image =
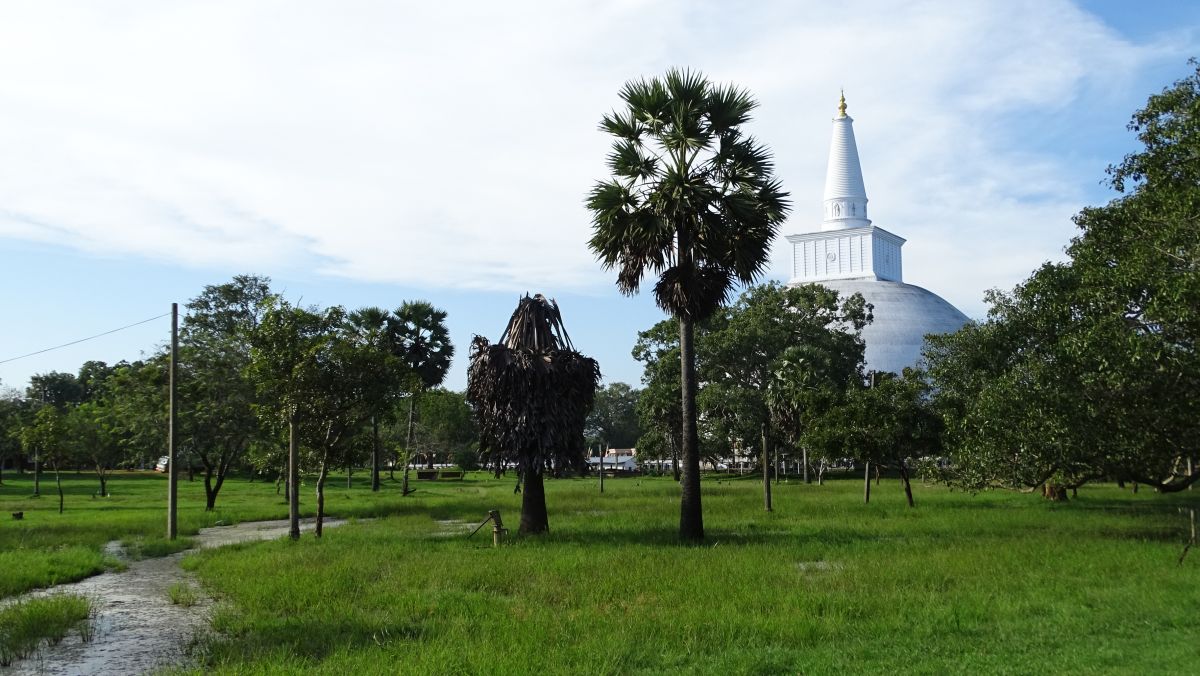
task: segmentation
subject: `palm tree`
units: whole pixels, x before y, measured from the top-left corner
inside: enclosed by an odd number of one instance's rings
[[[787,195],[774,177],[770,151],[740,130],[757,104],[746,91],[731,85],[713,85],[699,72],[672,69],[663,77],[628,82],[619,93],[627,108],[604,116],[601,129],[616,137],[608,162],[614,178],[595,185],[586,202],[593,215],[593,235],[588,245],[607,269],[618,269],[617,288],[626,295],[637,294],[644,274],[659,276],[653,292],[658,306],[680,322],[682,419],[681,539],[700,540],[704,536],[700,495],[694,340],[694,327],[724,303],[736,284],[751,284],[768,264],[769,244],[788,211]]]
[[[538,295],[521,299],[498,343],[493,345],[479,335],[473,340],[466,395],[478,422],[484,458],[498,476],[508,464],[515,464],[524,487],[519,533],[526,534],[544,533],[548,528],[543,478],[546,468],[584,468],[584,428],[601,374],[596,361],[575,351],[563,325],[557,303]]]
[[[416,401],[423,390],[434,387],[442,383],[451,364],[454,351],[445,322],[447,314],[426,301],[407,301],[395,310],[391,319],[389,331],[397,350],[397,354],[415,376],[415,382],[409,397],[409,413],[405,446],[406,454],[411,453],[416,410]],[[409,463],[406,459],[403,478],[402,495],[409,495]],[[429,466],[434,465],[431,453],[428,457]]]

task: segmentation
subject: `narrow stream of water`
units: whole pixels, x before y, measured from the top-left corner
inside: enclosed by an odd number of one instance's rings
[[[29,593],[23,599],[62,593],[79,594],[93,599],[97,609],[92,640],[85,643],[74,633],[57,645],[44,647],[35,655],[0,670],[4,674],[98,675],[103,674],[138,674],[183,663],[185,649],[191,640],[207,623],[211,602],[203,593],[194,576],[180,567],[180,561],[187,551],[164,557],[131,562],[125,571],[106,573],[79,581]],[[202,529],[194,538],[198,550],[251,541],[267,540],[287,536],[288,520],[277,520]],[[172,604],[167,590],[176,583],[188,584],[196,593],[198,603],[189,607]],[[325,527],[337,527],[345,520],[325,519]],[[302,525],[302,531],[311,531],[315,524],[307,519]],[[110,553],[119,552],[119,545],[110,542]]]

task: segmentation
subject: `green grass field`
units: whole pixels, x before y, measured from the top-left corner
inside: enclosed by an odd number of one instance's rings
[[[593,479],[547,482],[551,534],[541,538],[514,538],[493,550],[487,528],[470,540],[461,529],[497,507],[515,530],[520,503],[510,481],[475,477],[464,482],[420,483],[417,495],[402,499],[392,483],[380,495],[332,481],[328,511],[337,516],[379,516],[326,532],[325,539],[248,544],[195,554],[184,560],[219,601],[211,633],[194,648],[203,672],[444,673],[1028,673],[1054,671],[1121,673],[1194,673],[1200,666],[1200,550],[1177,563],[1189,532],[1180,508],[1200,508],[1200,491],[1168,496],[1123,491],[1111,486],[1086,487],[1070,503],[1053,505],[1032,494],[996,493],[973,495],[916,485],[917,509],[907,509],[897,481],[884,479],[868,505],[861,504],[861,480],[832,481],[821,487],[792,482],[776,486],[776,512],[762,512],[760,486],[752,480],[704,480],[707,543],[681,547],[673,536],[678,516],[677,486],[668,479],[612,479],[601,496]],[[15,542],[42,543],[25,549],[31,558],[55,555],[41,529],[56,529],[69,550],[91,551],[103,537],[155,537],[161,529],[162,477],[121,477],[108,501],[68,497],[67,515],[57,516],[47,496],[31,508],[18,483],[0,489],[4,511],[27,510],[27,520],[0,526],[3,557]],[[272,484],[229,483],[218,514],[203,515],[200,485],[183,483],[181,521],[191,528],[218,520],[279,518],[285,509]],[[0,580],[13,588],[7,567],[0,567]]]

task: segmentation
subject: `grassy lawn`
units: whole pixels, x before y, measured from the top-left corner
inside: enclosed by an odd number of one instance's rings
[[[547,482],[552,533],[544,538],[513,538],[501,549],[492,549],[488,528],[468,540],[461,528],[476,525],[495,507],[515,530],[521,496],[512,494],[513,481],[476,477],[461,482],[419,483],[417,495],[401,499],[394,485],[374,496],[361,484],[346,492],[343,480],[330,482],[329,511],[338,516],[380,516],[326,532],[325,538],[240,545],[191,555],[185,562],[220,601],[210,634],[196,649],[206,672],[287,673],[303,669],[327,673],[633,673],[1032,672],[1193,673],[1199,667],[1197,611],[1200,607],[1200,550],[1177,565],[1188,531],[1179,507],[1200,508],[1200,491],[1169,496],[1123,491],[1111,486],[1085,487],[1070,504],[1050,504],[1031,494],[991,493],[976,496],[916,485],[917,509],[906,508],[897,481],[885,479],[863,506],[860,480],[832,481],[821,487],[793,482],[776,486],[776,512],[762,512],[760,488],[753,480],[704,480],[707,544],[681,547],[673,537],[678,517],[677,487],[670,479],[611,480],[600,496],[592,479]],[[47,561],[70,550],[96,555],[106,539],[158,538],[162,529],[162,477],[119,476],[110,499],[93,501],[85,474],[60,517],[48,495],[35,502],[17,481],[0,489],[4,512],[26,509],[26,521],[0,525],[0,583],[15,587],[3,558],[15,550],[64,576],[66,565]],[[204,515],[201,485],[182,483],[184,531],[214,522],[281,517],[285,508],[272,486],[238,480],[228,483],[216,514]]]
[[[166,540],[166,476],[149,472],[116,473],[109,485],[110,497],[96,498],[98,484],[91,473],[64,473],[65,514],[57,514],[58,499],[52,473],[42,474],[41,498],[33,498],[32,476],[6,472],[0,490],[0,599],[35,588],[77,580],[121,564],[102,552],[106,543],[119,539],[132,556],[160,556],[191,546],[186,536],[215,523],[286,518],[288,509],[281,496],[276,496],[274,483],[250,483],[244,478],[230,479],[222,489],[215,512],[204,512],[204,489],[200,475],[191,483],[182,478],[179,484],[179,531],[183,537],[173,543]],[[372,494],[366,489],[366,473],[355,475],[355,488],[346,499],[344,474],[339,483],[328,487],[329,504],[338,506],[344,516],[369,516],[390,513],[404,507],[396,483],[387,482],[388,493]],[[316,512],[309,480],[302,494],[302,508],[306,516]],[[24,520],[14,521],[10,513],[24,511]]]

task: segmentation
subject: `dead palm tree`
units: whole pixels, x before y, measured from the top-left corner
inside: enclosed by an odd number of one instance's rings
[[[498,476],[507,465],[514,464],[524,485],[519,533],[542,533],[549,530],[543,481],[544,471],[551,468],[583,468],[585,463],[583,431],[601,374],[596,361],[575,351],[563,324],[557,304],[539,295],[532,297],[522,297],[497,345],[477,335],[472,344],[466,396],[474,411],[480,432],[482,456]]]
[[[774,177],[770,151],[740,130],[757,104],[746,91],[731,85],[713,85],[699,72],[672,70],[664,77],[628,82],[619,93],[627,108],[605,116],[600,127],[615,137],[608,163],[615,177],[594,187],[586,204],[593,213],[594,230],[589,246],[607,269],[618,269],[617,288],[629,296],[637,292],[645,274],[659,276],[653,292],[658,306],[678,319],[680,331],[682,410],[681,538],[692,541],[704,538],[700,494],[694,341],[694,326],[722,305],[737,283],[751,284],[767,265],[770,241],[788,212],[787,195]]]

